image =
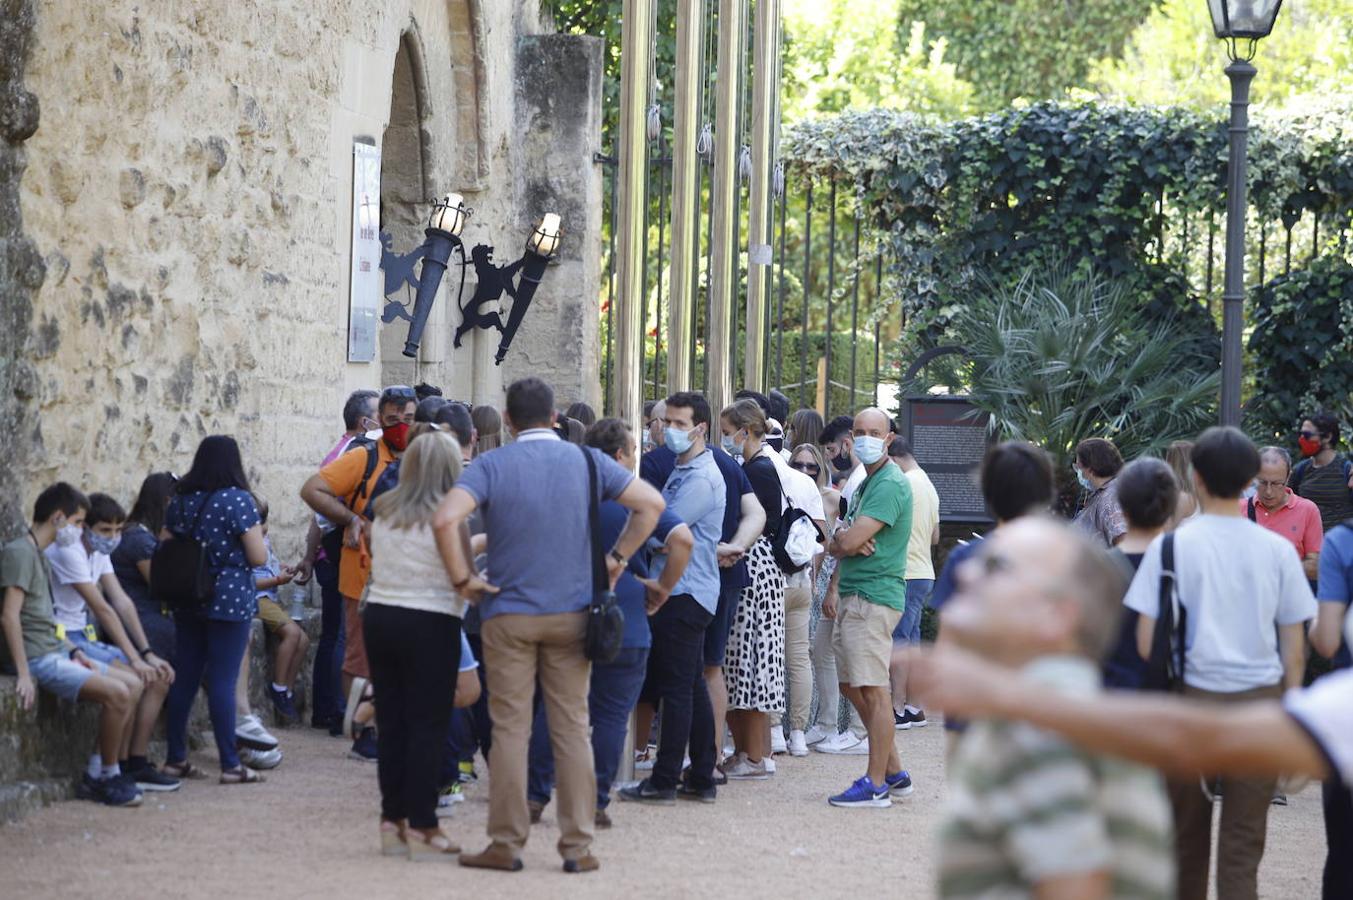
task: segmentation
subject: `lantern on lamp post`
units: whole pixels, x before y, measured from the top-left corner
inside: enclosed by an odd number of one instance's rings
[[[1220,406],[1221,425],[1239,426],[1241,421],[1241,385],[1244,284],[1244,243],[1247,185],[1247,146],[1249,87],[1257,71],[1252,64],[1258,41],[1271,33],[1283,0],[1208,0],[1215,35],[1227,43],[1230,62],[1225,71],[1231,83],[1227,193],[1227,217],[1223,297],[1222,384]],[[1241,53],[1240,41],[1249,41]]]

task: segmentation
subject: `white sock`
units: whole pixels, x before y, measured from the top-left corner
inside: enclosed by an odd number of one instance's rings
[[[95,753],[90,756],[87,766],[87,773],[91,779],[100,779],[103,765],[100,753]]]
[[[101,772],[99,777],[103,780],[119,776],[121,772],[119,764],[116,762],[110,765],[102,765]]]
[[[272,682],[273,689],[283,694],[289,693],[287,688],[283,685],[276,682]]]
[[[908,704],[903,707],[905,711],[913,714],[917,714],[921,713],[921,708]]]

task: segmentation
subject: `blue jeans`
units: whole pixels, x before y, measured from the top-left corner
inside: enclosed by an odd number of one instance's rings
[[[934,584],[933,579],[907,579],[905,608],[903,614],[893,632],[894,643],[920,644],[920,626],[922,612],[931,594]]]
[[[644,681],[649,651],[645,648],[623,648],[611,663],[593,665],[589,693],[589,711],[597,788],[597,809],[604,809],[609,804],[611,787],[625,749],[629,715],[636,705]],[[554,763],[544,703],[538,703],[536,709],[530,745],[528,783],[528,798],[546,805],[549,801],[554,781]]]
[[[344,605],[338,586],[339,570],[337,563],[326,558],[315,563],[314,573],[321,590],[322,605],[321,636],[316,649],[313,667],[313,691],[312,718],[317,722],[322,722],[327,718],[343,716],[345,705],[341,690],[341,666],[345,650]]]
[[[204,677],[211,722],[223,771],[238,768],[240,762],[236,748],[235,725],[235,684],[249,640],[251,620],[237,621],[209,620],[196,613],[177,613],[175,617],[176,637],[176,676],[166,701],[168,761],[183,762],[188,758],[187,727],[193,702]]]

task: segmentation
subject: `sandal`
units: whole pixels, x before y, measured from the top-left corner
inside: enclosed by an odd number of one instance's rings
[[[456,844],[438,828],[429,830],[407,828],[405,834],[409,860],[414,862],[429,861],[453,861],[462,849]]]
[[[221,784],[239,784],[260,783],[266,780],[263,776],[243,764],[233,769],[223,770],[219,780]]]
[[[161,773],[181,780],[188,779],[197,780],[207,778],[206,773],[188,761],[173,763],[166,762],[161,768]]]

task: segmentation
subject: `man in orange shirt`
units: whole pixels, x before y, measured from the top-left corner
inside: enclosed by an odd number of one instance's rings
[[[352,695],[355,679],[359,690],[364,687],[369,674],[358,603],[370,575],[371,560],[367,548],[370,521],[367,512],[371,489],[387,466],[401,455],[407,443],[408,430],[413,422],[417,403],[415,392],[407,386],[392,386],[384,389],[379,399],[378,414],[382,428],[381,438],[377,443],[342,454],[309,479],[301,490],[301,498],[313,510],[345,530],[339,569],[339,590],[344,599],[346,644],[342,670],[344,691]],[[374,729],[365,729],[354,744],[353,753],[365,759],[375,759]]]
[[[1323,530],[1319,508],[1311,501],[1297,495],[1286,485],[1292,467],[1290,457],[1285,449],[1270,446],[1260,449],[1261,467],[1255,482],[1258,489],[1255,497],[1241,501],[1243,511],[1250,520],[1279,535],[1293,544],[1303,565],[1307,578],[1314,584],[1318,574],[1318,561],[1323,542]]]

